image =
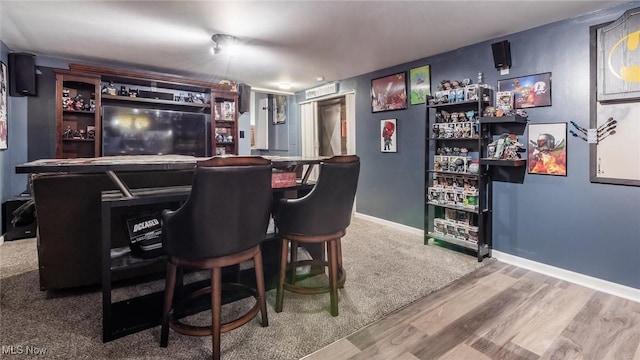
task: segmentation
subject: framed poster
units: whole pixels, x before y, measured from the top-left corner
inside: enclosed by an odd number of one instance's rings
[[[637,138],[640,134],[640,102],[622,103],[613,104],[599,102],[596,107],[596,117],[597,121],[595,125],[598,142],[589,145],[594,149],[591,154],[591,181],[595,182],[612,183],[628,185],[640,185],[640,142]]]
[[[273,102],[274,102],[273,107],[273,124],[275,125],[282,124],[286,124],[287,110],[287,99],[285,95],[274,95]]]
[[[387,119],[380,121],[381,131],[381,139],[380,146],[381,152],[393,153],[397,152],[397,137],[396,119]]]
[[[426,97],[431,94],[430,89],[430,69],[429,65],[425,65],[417,68],[411,69],[409,77],[410,81],[410,104],[413,105],[422,104],[426,103]]]
[[[406,74],[406,72],[399,73],[372,80],[371,90],[372,108],[373,113],[378,112],[403,109],[407,108]]]
[[[639,66],[640,18],[640,8],[636,8],[627,11],[617,20],[609,24],[598,26],[595,32],[595,36],[597,64],[597,101],[608,101],[624,99],[633,99],[640,100],[640,71]]]
[[[595,141],[589,142],[590,172],[590,182],[599,183],[640,186],[640,121],[640,74],[638,67],[638,57],[640,53],[640,8],[635,8],[627,11],[615,21],[590,27],[590,58],[591,80],[590,123],[589,130],[596,132]]]
[[[546,124],[528,124],[528,174],[534,174],[567,176],[567,123],[548,123]]]
[[[500,92],[510,91],[513,95],[513,104],[515,109],[520,109],[547,106],[551,106],[551,72],[501,80],[498,80],[497,91]]]
[[[4,150],[8,148],[8,141],[7,137],[8,133],[7,118],[7,88],[8,84],[7,79],[7,68],[6,63],[0,62],[0,150]]]

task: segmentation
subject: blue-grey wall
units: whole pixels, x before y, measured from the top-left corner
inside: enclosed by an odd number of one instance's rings
[[[287,116],[284,124],[273,125],[273,113],[270,109],[268,112],[268,150],[252,150],[252,154],[263,155],[290,156],[300,156],[299,140],[300,136],[299,125],[299,107],[294,96],[287,94]],[[254,111],[258,112],[260,105],[259,103],[261,99],[267,98],[270,94],[259,92],[255,92],[255,98]]]
[[[8,96],[7,100],[7,118],[8,140],[8,149],[0,151],[0,180],[1,198],[2,202],[25,191],[27,187],[27,175],[14,175],[14,166],[27,161],[27,97],[14,97]],[[0,40],[0,58],[7,66],[9,49]]]
[[[475,82],[478,72],[483,72],[485,82],[495,87],[497,80],[545,72],[552,72],[552,106],[527,110],[530,123],[568,122],[572,120],[588,128],[590,115],[589,99],[589,27],[617,19],[625,10],[640,6],[637,1],[516,34],[494,39],[450,52],[339,81],[340,91],[356,90],[356,106],[357,152],[362,161],[357,204],[358,212],[417,228],[424,229],[425,105],[410,106],[407,110],[371,113],[370,87],[372,79],[429,64],[433,88],[440,80],[470,78]],[[594,184],[589,182],[589,150],[586,143],[574,137],[568,137],[568,177],[527,175],[523,184],[494,183],[494,249],[542,263],[640,289],[640,187]],[[501,76],[493,64],[491,44],[503,40],[510,41],[513,64],[509,75]],[[380,153],[380,119],[397,118],[398,153]],[[304,101],[304,92],[295,95],[298,102]]]

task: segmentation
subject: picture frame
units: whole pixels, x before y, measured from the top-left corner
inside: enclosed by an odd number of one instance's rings
[[[595,56],[597,64],[597,101],[606,102],[625,100],[640,100],[640,84],[635,77],[637,73],[633,70],[637,67],[637,52],[633,51],[637,48],[637,33],[640,29],[640,7],[628,10],[613,22],[592,27],[591,45],[595,44]],[[592,77],[594,73],[592,69]]]
[[[425,104],[427,96],[431,96],[430,85],[430,65],[425,65],[420,67],[414,68],[409,70],[410,92],[410,104],[413,105]]]
[[[555,123],[528,124],[528,137],[527,146],[528,158],[527,165],[529,174],[533,174],[563,176],[567,176],[567,122]]]
[[[380,143],[380,151],[384,153],[397,153],[397,119],[386,119],[380,121],[381,138]]]
[[[7,67],[4,62],[0,62],[0,150],[4,150],[8,149],[8,136],[7,103],[7,91],[8,87],[7,76]]]
[[[595,141],[588,142],[589,150],[589,174],[591,183],[608,184],[631,186],[640,186],[640,143],[636,140],[640,131],[640,123],[637,119],[640,115],[640,82],[636,82],[626,76],[634,73],[630,71],[637,56],[637,51],[628,51],[632,33],[636,35],[640,28],[640,8],[634,8],[625,12],[615,21],[590,27],[590,118],[588,131],[596,131]]]
[[[395,110],[400,110],[408,108],[407,107],[406,71],[379,78],[373,79],[371,87],[372,113]]]
[[[273,100],[273,125],[285,124],[287,116],[287,99],[286,95],[274,95]]]
[[[543,73],[512,78],[508,79],[498,80],[497,85],[497,92],[511,91],[513,95],[513,101],[514,109],[524,109],[538,107],[551,106],[552,102],[551,91],[552,91],[551,82],[551,72]]]

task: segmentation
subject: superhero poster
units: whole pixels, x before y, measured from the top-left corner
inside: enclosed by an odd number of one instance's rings
[[[371,92],[372,112],[378,112],[394,110],[407,109],[407,93],[405,72],[395,74],[372,80]]]
[[[567,123],[548,123],[546,124],[529,124],[528,135],[528,174],[537,174],[567,176]]]
[[[498,80],[498,92],[510,91],[513,95],[513,104],[515,109],[520,109],[547,106],[552,105],[551,100],[551,73],[543,73],[534,75],[502,80]]]
[[[624,99],[640,99],[640,7],[626,11],[618,20],[604,26],[597,28],[595,36],[597,45],[596,57],[597,69],[597,101],[606,101]]]
[[[381,120],[381,146],[381,152],[393,153],[397,152],[396,119],[388,119],[386,120]]]

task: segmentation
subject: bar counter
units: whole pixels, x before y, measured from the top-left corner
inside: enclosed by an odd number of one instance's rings
[[[41,290],[58,289],[99,284],[101,280],[101,260],[102,196],[104,192],[121,192],[124,197],[135,197],[140,189],[190,186],[197,161],[205,158],[177,155],[142,155],[138,156],[114,156],[95,158],[57,159],[45,159],[28,162],[16,166],[15,173],[29,173],[38,222],[38,253],[40,286]],[[163,208],[180,206],[177,201],[170,204],[150,204],[133,209],[125,207],[115,210],[111,217],[111,246],[115,248],[128,246],[128,235],[122,220],[133,213],[158,211]],[[304,165],[308,165],[298,184],[305,183],[313,165],[320,163],[325,158],[262,156],[271,160],[275,169],[297,172],[301,175]],[[161,271],[164,267],[159,267],[153,271]]]

